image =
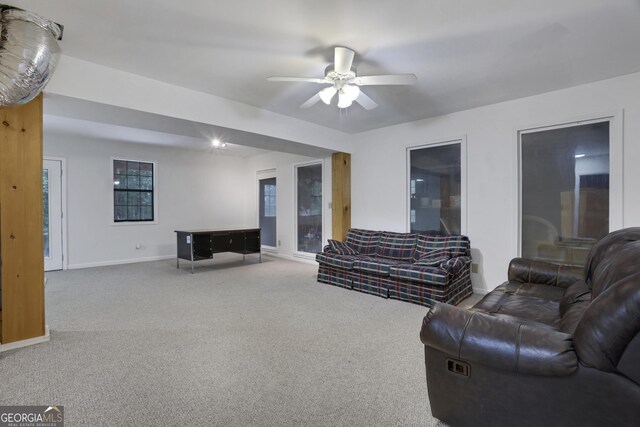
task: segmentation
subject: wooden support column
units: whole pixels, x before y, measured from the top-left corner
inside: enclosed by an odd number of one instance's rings
[[[350,170],[351,158],[350,154],[341,152],[332,154],[332,233],[333,239],[345,241],[348,229],[351,227],[351,187]]]
[[[42,139],[43,97],[41,93],[36,99],[22,106],[0,109],[0,235],[1,313],[0,342],[4,344],[45,335],[44,296],[43,217],[42,167],[43,151]]]

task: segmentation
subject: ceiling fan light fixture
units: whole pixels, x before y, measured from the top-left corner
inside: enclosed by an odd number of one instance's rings
[[[360,93],[360,89],[358,86],[350,85],[346,85],[341,89],[345,96],[346,96],[352,101],[356,100]]]
[[[341,90],[338,95],[339,97],[338,108],[347,108],[352,105],[353,101],[350,96],[349,96],[342,90]]]
[[[329,105],[337,90],[334,85],[320,90],[319,95],[321,99],[325,104]]]

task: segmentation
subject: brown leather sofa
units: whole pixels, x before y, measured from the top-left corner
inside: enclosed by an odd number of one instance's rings
[[[640,426],[640,228],[630,228],[611,233],[596,243],[589,253],[584,269],[516,258],[509,264],[508,281],[496,288],[469,310],[441,303],[433,306],[424,319],[421,336],[425,351],[428,392],[433,416],[453,426]]]

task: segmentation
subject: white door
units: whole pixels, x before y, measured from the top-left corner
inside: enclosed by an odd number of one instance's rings
[[[62,228],[62,162],[57,160],[45,160],[43,162],[43,216],[44,222],[43,226],[44,242],[44,261],[45,271],[58,270],[63,269]]]

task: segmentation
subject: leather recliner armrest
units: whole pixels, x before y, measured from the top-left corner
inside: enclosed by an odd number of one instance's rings
[[[483,312],[471,311],[446,304],[440,303],[432,307],[424,319],[421,334],[421,340],[425,345],[438,349],[456,359],[481,364],[505,371],[544,376],[568,376],[577,369],[577,357],[574,350],[571,335],[549,329],[522,324],[512,319],[506,319]]]
[[[566,288],[579,280],[584,279],[583,268],[579,267],[557,264],[541,261],[535,261],[530,259],[520,258],[514,258],[510,263],[508,269],[508,280],[517,282],[542,284]]]

